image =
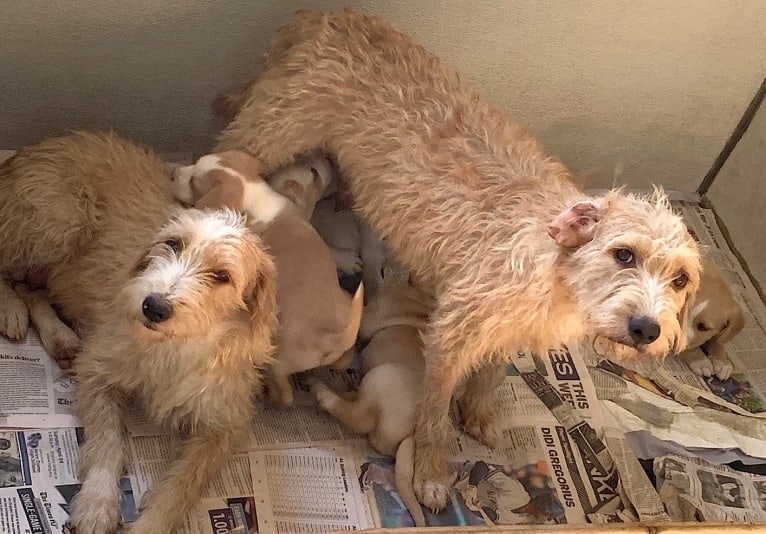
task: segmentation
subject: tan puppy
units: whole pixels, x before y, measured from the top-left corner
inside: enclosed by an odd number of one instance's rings
[[[287,407],[293,403],[293,391],[288,377],[293,373],[329,364],[344,365],[348,362],[347,352],[353,348],[361,319],[363,300],[363,286],[359,286],[353,299],[339,287],[334,261],[322,239],[288,199],[272,190],[260,176],[257,160],[240,150],[203,156],[194,165],[177,168],[173,175],[173,190],[177,199],[190,205],[234,208],[247,214],[251,225],[256,228],[274,258],[277,269],[279,324],[276,359],[267,378],[267,393],[269,401]]]
[[[612,192],[600,198],[586,196],[570,182],[566,168],[544,152],[532,136],[506,118],[502,111],[460,80],[457,73],[383,20],[346,9],[336,12],[300,11],[279,31],[261,74],[245,92],[238,115],[221,135],[217,151],[244,147],[263,162],[263,174],[290,162],[294,156],[320,147],[336,157],[340,172],[347,178],[358,210],[438,303],[425,336],[426,379],[417,418],[415,488],[421,502],[436,510],[445,506],[449,477],[445,453],[451,430],[448,408],[457,381],[468,374],[463,413],[466,432],[492,447],[499,440],[491,397],[499,369],[517,349],[544,351],[553,343],[578,344],[584,336],[600,337],[637,349],[640,358],[660,358],[687,345],[683,317],[699,283],[699,256],[696,245],[661,191],[647,198]]]
[[[412,287],[403,286],[399,288],[385,288],[365,307],[359,338],[370,341],[362,352],[363,378],[355,401],[345,400],[320,381],[312,388],[321,406],[356,432],[368,435],[371,445],[381,453],[396,456],[395,472],[398,492],[407,507],[417,526],[426,526],[423,514],[412,487],[414,447],[413,433],[417,403],[422,391],[425,363],[422,356],[421,333],[425,328],[434,303],[426,295]]]
[[[260,380],[259,368],[271,361],[271,338],[276,329],[276,272],[257,235],[245,227],[242,218],[233,211],[179,210],[172,199],[161,161],[149,152],[113,135],[81,133],[48,140],[20,152],[0,173],[0,270],[21,267],[45,270],[48,293],[83,338],[83,347],[74,364],[77,380],[77,409],[86,433],[80,457],[82,487],[72,505],[71,522],[79,534],[108,534],[118,527],[121,494],[118,482],[124,468],[126,443],[122,418],[128,398],[136,395],[153,423],[182,434],[184,442],[166,475],[144,500],[142,514],[131,527],[136,533],[172,533],[196,503],[203,489],[246,436],[251,424],[253,392]]]
[[[729,286],[720,270],[713,262],[704,259],[700,287],[690,313],[691,317],[687,329],[688,344],[687,351],[679,355],[694,372],[702,376],[716,376],[723,380],[730,378],[734,366],[726,354],[723,344],[732,340],[745,326],[745,320],[742,309],[735,299]],[[691,349],[702,348],[707,357]]]
[[[311,218],[315,206],[327,190],[333,179],[332,167],[327,157],[319,155],[301,157],[292,165],[285,167],[266,177],[266,181],[274,190],[291,200],[296,207],[299,214],[307,221]]]

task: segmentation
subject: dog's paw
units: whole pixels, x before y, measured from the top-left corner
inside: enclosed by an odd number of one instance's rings
[[[318,402],[324,409],[329,409],[337,397],[335,393],[322,381],[317,381],[311,388],[311,390]]]
[[[711,359],[704,355],[705,354],[700,354],[692,359],[687,361],[689,368],[696,374],[700,376],[708,377],[714,375],[714,368]]]
[[[732,361],[725,357],[715,357],[711,359],[712,369],[713,369],[712,374],[719,378],[721,380],[725,380],[731,377],[733,372],[734,368]]]
[[[434,514],[439,512],[445,508],[447,501],[449,489],[447,485],[442,481],[427,479],[420,479],[416,472],[413,482],[413,488],[420,503],[427,508]]]
[[[50,333],[44,333],[41,329],[41,340],[49,355],[56,361],[60,368],[66,370],[71,368],[75,358],[81,348],[81,342],[78,336],[69,328],[66,325],[62,324]]]
[[[120,518],[120,511],[119,500],[99,493],[82,489],[75,497],[72,504],[72,511],[67,525],[71,532],[78,534],[112,534],[117,531]]]
[[[29,324],[29,317],[28,310],[24,302],[14,295],[15,298],[9,298],[0,303],[0,333],[13,340],[19,341],[25,338]]]
[[[343,274],[350,275],[358,274],[362,269],[362,261],[358,251],[350,250],[332,249],[332,255],[337,267]]]

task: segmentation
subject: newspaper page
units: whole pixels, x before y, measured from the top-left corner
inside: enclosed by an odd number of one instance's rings
[[[0,338],[0,390],[4,391],[0,399],[0,426],[16,428],[56,428],[77,426],[78,422],[72,412],[73,388],[72,378],[62,371],[55,362],[47,354],[36,332],[30,328],[25,339],[20,342],[11,342],[4,338]]]
[[[698,459],[691,459],[678,456],[668,456],[655,459],[654,466],[658,491],[672,519],[678,521],[761,522],[766,521],[766,476],[758,476],[747,473],[735,471],[725,466],[717,466]]]
[[[58,534],[64,532],[64,525],[68,519],[71,501],[80,487],[77,477],[78,448],[82,440],[81,428],[62,428],[58,429],[33,429],[21,431],[0,431],[0,533],[24,534],[33,533]],[[122,515],[125,520],[133,520],[137,514],[129,479],[124,479],[120,482],[123,489]]]

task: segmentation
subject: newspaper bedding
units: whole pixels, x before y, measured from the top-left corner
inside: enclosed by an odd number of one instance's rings
[[[766,422],[742,414],[763,411],[766,386],[766,336],[763,304],[726,246],[710,212],[683,195],[675,203],[700,241],[715,248],[715,260],[728,274],[748,316],[746,330],[727,347],[738,369],[730,384],[698,379],[678,362],[667,375],[649,375],[663,385],[650,384],[638,373],[607,366],[595,367],[598,362],[589,347],[554,347],[544,355],[517,354],[497,392],[496,405],[501,415],[502,441],[494,451],[457,432],[448,450],[455,477],[446,511],[436,515],[424,510],[428,525],[555,524],[625,521],[665,521],[679,518],[677,507],[702,506],[705,520],[739,516],[716,512],[706,499],[704,476],[674,492],[667,482],[655,491],[625,437],[625,432],[652,431],[676,417],[682,419],[706,409],[706,419],[720,435],[737,427],[737,436],[763,439],[751,429]],[[186,533],[319,532],[414,525],[394,488],[392,459],[376,453],[366,442],[319,409],[308,392],[307,375],[295,377],[296,405],[288,410],[269,409],[258,403],[249,443],[209,485],[205,496],[186,520]],[[67,518],[71,501],[79,486],[77,479],[78,447],[83,435],[71,410],[73,384],[46,355],[33,330],[22,344],[0,340],[0,366],[4,392],[0,404],[0,533],[60,533]],[[136,519],[139,500],[162,474],[177,447],[176,438],[163,434],[142,421],[140,409],[134,408],[129,426],[130,461],[121,485],[123,492],[122,517],[126,523]],[[728,473],[747,491],[748,517],[762,519],[766,482]],[[685,473],[689,481],[702,464],[668,458],[654,468],[661,474]],[[339,389],[354,389],[357,374],[318,370],[324,380]],[[683,443],[689,425],[671,426],[667,438]],[[665,388],[681,384],[699,389],[669,395]],[[729,445],[754,455],[746,442],[733,440]],[[177,162],[190,161],[189,154],[166,157]],[[666,402],[663,409],[651,410],[658,398]],[[725,480],[715,468],[705,470]],[[694,444],[710,448],[716,443]]]

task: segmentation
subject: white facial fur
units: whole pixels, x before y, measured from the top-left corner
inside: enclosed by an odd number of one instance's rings
[[[630,319],[645,317],[660,326],[660,334],[656,341],[638,346],[639,352],[660,358],[671,351],[683,350],[687,342],[686,306],[690,303],[699,284],[700,271],[698,250],[681,219],[673,213],[664,195],[659,191],[645,201],[629,196],[612,196],[603,219],[595,226],[593,239],[573,251],[566,260],[569,285],[574,289],[579,306],[587,320],[589,335],[602,336],[613,341],[632,346],[629,324]],[[633,265],[623,265],[616,260],[615,253],[619,249],[630,249],[635,259]],[[682,273],[689,281],[681,288],[674,286],[674,282]]]
[[[235,308],[239,299],[244,271],[239,263],[244,261],[242,243],[246,229],[243,218],[233,210],[221,210],[209,212],[194,210],[184,210],[158,233],[156,242],[136,269],[136,273],[122,292],[127,306],[128,319],[142,325],[149,331],[153,330],[169,336],[176,335],[187,336],[191,333],[203,333],[216,321],[224,319],[223,314],[217,315],[204,305],[210,306],[210,295],[217,291],[230,291],[228,307]],[[145,300],[151,295],[156,295],[172,307],[173,313],[169,319],[155,323],[147,318],[143,308]],[[226,272],[230,279],[227,283],[218,283],[213,279],[214,273]],[[179,250],[175,253],[168,241],[178,239],[181,243]]]

